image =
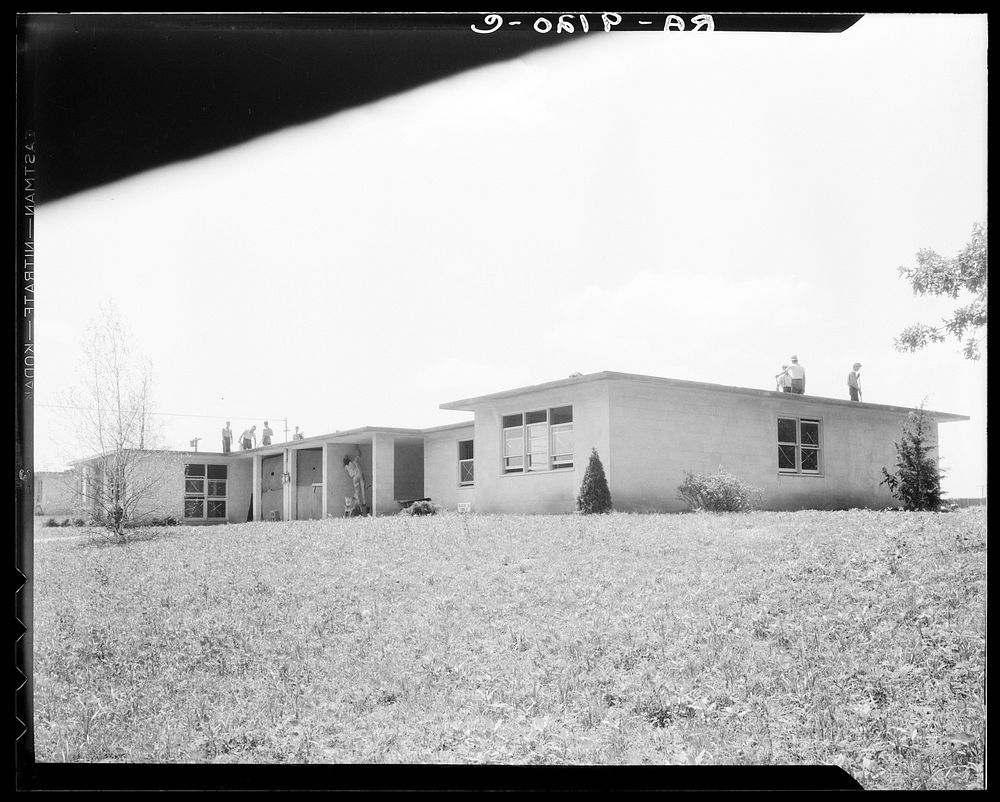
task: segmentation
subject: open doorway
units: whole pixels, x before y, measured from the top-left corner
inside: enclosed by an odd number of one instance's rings
[[[302,449],[295,451],[296,459],[296,484],[295,488],[296,520],[319,520],[322,516],[322,488],[323,476],[321,447],[311,449]]]
[[[281,520],[283,508],[283,486],[282,482],[283,466],[283,458],[281,454],[263,457],[261,461],[261,511],[263,520]]]

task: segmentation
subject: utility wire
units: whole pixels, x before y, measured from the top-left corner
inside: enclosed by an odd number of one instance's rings
[[[210,415],[186,413],[152,412],[146,414],[168,417],[188,417],[221,420],[231,420],[234,418],[238,420],[259,420],[285,420],[285,416],[234,416]],[[50,404],[36,402],[33,406],[40,407],[63,409],[70,409],[90,411],[99,411],[99,408],[70,405]]]

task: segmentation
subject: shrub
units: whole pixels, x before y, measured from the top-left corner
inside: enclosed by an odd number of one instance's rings
[[[584,514],[606,513],[612,511],[612,501],[604,470],[596,448],[593,447],[576,502],[577,510]]]
[[[702,510],[714,512],[741,512],[750,511],[760,506],[763,491],[724,471],[721,467],[713,474],[694,474],[687,471],[685,480],[678,488],[680,498],[694,510]]]
[[[149,527],[170,527],[178,525],[178,520],[173,516],[168,515],[164,517],[152,517],[140,523],[133,522],[127,525],[130,526],[143,525]]]
[[[58,527],[59,523],[53,518],[49,518],[44,524],[45,527]]]
[[[415,516],[432,515],[437,514],[438,508],[430,501],[423,500],[416,501],[403,509],[400,514]]]
[[[72,523],[69,518],[62,520],[61,526],[64,527],[69,527],[73,524]]]
[[[932,439],[932,420],[921,405],[918,410],[910,412],[902,425],[902,438],[895,445],[897,457],[897,470],[891,474],[883,467],[882,472],[884,477],[879,486],[886,485],[892,496],[902,503],[905,511],[917,511],[938,510],[942,503],[942,493],[940,485],[941,471],[935,458],[929,455],[934,446]]]
[[[82,527],[86,525],[86,521],[82,518],[74,518],[71,525],[78,527]]]

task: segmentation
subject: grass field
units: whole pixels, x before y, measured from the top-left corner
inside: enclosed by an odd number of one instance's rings
[[[840,764],[867,788],[981,788],[984,778],[986,551],[986,510],[968,509],[946,515],[865,511],[678,515],[397,517],[159,529],[122,547],[82,530],[35,529],[35,736],[38,761],[307,763],[312,762],[619,764]]]

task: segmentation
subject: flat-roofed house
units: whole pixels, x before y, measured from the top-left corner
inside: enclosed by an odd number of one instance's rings
[[[445,403],[441,408],[474,412],[474,509],[487,512],[558,513],[573,511],[591,448],[596,448],[602,460],[615,510],[676,512],[685,508],[676,491],[688,472],[701,473],[724,469],[763,490],[763,505],[769,509],[885,507],[895,503],[883,485],[881,467],[894,468],[901,423],[913,410],[909,408],[615,372],[602,372]],[[930,411],[935,443],[938,422],[969,420],[967,416]]]
[[[410,500],[427,497],[442,508],[491,513],[572,513],[592,447],[599,452],[617,511],[670,512],[686,509],[676,492],[687,472],[704,473],[722,468],[763,490],[763,507],[776,510],[890,507],[895,502],[882,482],[882,468],[895,468],[895,445],[910,408],[616,372],[600,372],[443,403],[442,409],[472,412],[473,420],[429,428],[363,427],[229,453],[169,451],[146,451],[143,472],[135,475],[148,486],[147,514],[195,524],[274,520],[309,520],[342,515],[353,488],[342,458],[358,456],[367,484],[366,499],[373,515],[395,514]],[[80,463],[82,481],[102,482],[97,458]],[[967,416],[928,411],[935,443],[938,423],[967,420]]]

